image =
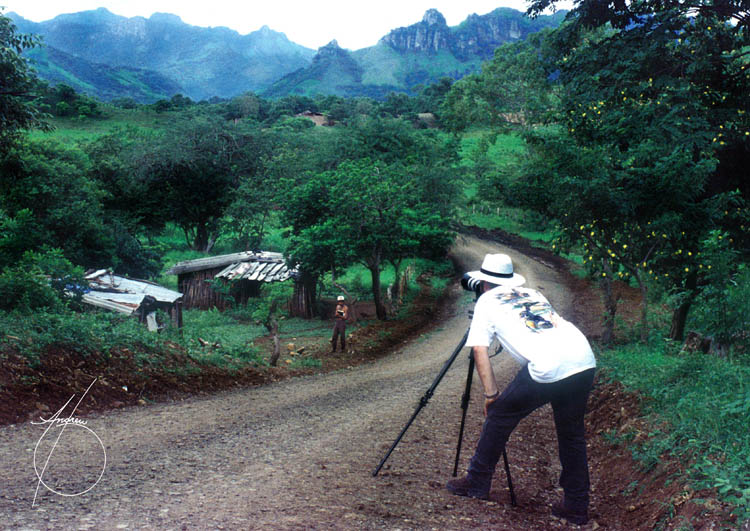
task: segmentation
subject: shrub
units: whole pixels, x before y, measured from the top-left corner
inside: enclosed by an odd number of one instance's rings
[[[714,230],[704,244],[704,257],[702,267],[705,272],[706,285],[696,301],[689,325],[707,336],[711,336],[717,343],[720,351],[730,355],[732,350],[743,353],[746,358],[750,353],[750,336],[747,331],[747,313],[750,296],[750,270],[745,263],[738,263],[738,253],[731,248],[728,235]]]
[[[742,518],[750,517],[750,478],[747,473],[747,464],[750,460],[750,432],[745,428],[750,414],[750,367],[731,361],[697,353],[676,355],[666,345],[652,346],[632,344],[600,354],[600,361],[607,374],[622,382],[629,389],[634,389],[647,396],[647,411],[652,417],[654,426],[659,425],[660,429],[649,432],[649,438],[633,447],[633,453],[647,468],[654,465],[664,455],[671,455],[685,463],[691,478],[699,488],[716,487],[724,499],[736,506],[734,514]]]
[[[41,252],[26,252],[18,264],[4,269],[0,275],[0,292],[3,296],[0,300],[0,310],[11,311],[30,312],[41,308],[58,309],[79,299],[85,282],[82,269],[70,263],[58,248]]]

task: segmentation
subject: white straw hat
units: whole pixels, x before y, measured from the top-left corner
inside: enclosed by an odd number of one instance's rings
[[[473,278],[486,281],[492,284],[513,287],[522,286],[525,282],[525,278],[513,271],[513,265],[510,257],[505,254],[487,254],[484,258],[480,271],[473,271],[468,274]]]
[[[343,301],[345,300],[344,296],[339,295],[337,298],[337,301]]]

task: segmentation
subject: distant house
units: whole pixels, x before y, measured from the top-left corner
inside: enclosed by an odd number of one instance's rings
[[[89,305],[138,317],[140,321],[147,324],[149,330],[157,330],[159,326],[156,320],[156,311],[161,310],[168,314],[173,324],[178,327],[182,327],[182,293],[176,292],[147,281],[131,279],[113,274],[108,270],[103,269],[85,275],[88,285],[82,297],[82,301]]]
[[[295,116],[301,118],[306,118],[314,122],[318,126],[331,126],[335,123],[326,116],[326,115],[319,113],[307,110],[300,113]]]
[[[230,294],[236,303],[243,304],[251,297],[258,297],[262,282],[282,282],[293,276],[296,272],[288,267],[282,254],[267,252],[243,252],[180,262],[168,270],[167,274],[178,275],[178,288],[183,294],[183,303],[186,308],[208,309],[212,308],[225,309],[228,303],[223,294],[212,286],[216,282],[226,282]]]

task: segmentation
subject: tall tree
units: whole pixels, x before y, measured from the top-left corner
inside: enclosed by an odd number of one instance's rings
[[[425,189],[420,189],[415,173],[401,164],[389,164],[369,159],[342,163],[336,170],[317,174],[311,177],[295,195],[308,198],[301,205],[298,216],[303,221],[292,242],[291,254],[304,263],[315,263],[319,269],[344,268],[351,262],[360,262],[371,273],[373,298],[378,319],[386,319],[387,313],[382,297],[380,274],[387,260],[398,264],[404,257],[434,255],[444,252],[451,240],[450,217],[440,216],[441,208],[427,198]]]
[[[548,36],[531,64],[543,66],[532,78],[554,86],[545,122],[558,124],[547,128],[530,128],[526,136],[531,153],[520,182],[509,191],[518,202],[546,213],[559,221],[563,234],[560,244],[574,242],[586,246],[587,263],[607,288],[612,278],[636,278],[644,289],[653,281],[664,283],[667,289],[687,292],[675,313],[672,337],[680,338],[690,302],[701,287],[701,246],[710,230],[720,228],[729,231],[733,241],[747,253],[747,201],[750,197],[750,186],[741,168],[750,164],[750,124],[747,112],[749,103],[747,4],[743,2],[729,4],[666,2],[605,3],[579,0],[562,28]],[[454,101],[467,102],[466,94],[478,98],[477,107],[486,106],[490,116],[501,114],[507,101],[512,102],[516,80],[525,76],[506,73],[507,57],[496,57],[465,94],[455,94]],[[554,4],[556,0],[539,0],[532,5],[532,13]],[[607,320],[611,327],[616,308],[612,299]],[[538,91],[530,91],[530,100],[534,100]]]
[[[195,250],[210,251],[222,232],[221,220],[232,201],[242,176],[256,175],[263,160],[262,137],[259,131],[249,126],[232,126],[221,120],[200,116],[192,119],[177,122],[167,133],[155,140],[138,165],[139,170],[148,182],[148,187],[164,199],[161,207],[171,220],[183,229],[186,239]]]
[[[0,207],[19,229],[13,241],[8,243],[15,251],[9,256],[17,261],[25,251],[37,251],[52,248],[62,249],[66,258],[75,264],[88,268],[113,268],[121,273],[151,276],[160,268],[155,256],[149,253],[118,218],[106,214],[103,201],[106,193],[89,174],[89,159],[83,151],[74,147],[66,147],[50,140],[19,142],[3,159],[2,174],[5,178],[0,184]]]
[[[603,269],[612,265],[614,274],[636,277],[644,290],[649,276],[686,293],[675,310],[671,338],[681,339],[688,310],[702,283],[701,247],[711,229],[726,228],[738,244],[748,241],[742,208],[750,198],[750,186],[741,168],[750,162],[750,121],[748,117],[748,56],[743,50],[750,42],[744,22],[747,10],[718,10],[699,2],[690,10],[683,4],[642,2],[624,7],[615,4],[608,13],[595,10],[592,2],[581,2],[574,22],[558,34],[556,49],[562,52],[560,79],[563,87],[560,122],[566,125],[566,135],[583,154],[598,152],[595,180],[601,181],[599,192],[578,173],[564,172],[572,204],[579,204],[563,221],[571,238],[574,230],[589,246]],[[608,23],[614,28],[593,34],[583,29],[585,23]],[[594,215],[583,219],[581,206]],[[732,24],[731,17],[736,16],[740,24]],[[594,191],[587,195],[580,187]]]
[[[38,40],[28,35],[18,34],[15,26],[10,19],[0,13],[0,154],[6,151],[11,143],[18,138],[20,132],[31,127],[41,125],[40,115],[33,104],[33,100],[36,96],[36,86],[37,80],[22,53],[26,50],[38,45]]]

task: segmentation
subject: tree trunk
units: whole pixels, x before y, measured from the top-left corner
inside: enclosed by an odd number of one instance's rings
[[[278,360],[280,356],[280,340],[278,332],[279,327],[278,322],[275,318],[271,318],[267,327],[271,333],[273,338],[273,351],[271,357],[269,361],[270,365],[274,367],[277,366]]]
[[[603,319],[603,324],[602,343],[606,345],[611,343],[614,337],[614,327],[617,308],[617,300],[614,295],[611,267],[608,260],[603,260],[603,268],[605,275],[601,281],[603,291],[605,308]]]
[[[393,284],[391,288],[391,293],[392,299],[395,303],[399,303],[403,294],[401,292],[401,273],[400,269],[401,261],[392,261],[391,264],[394,268],[394,280]]]
[[[294,287],[294,293],[290,302],[290,314],[295,317],[299,317],[309,319],[314,316],[314,312],[316,296],[317,277],[304,272],[302,272],[299,278],[295,280]]]
[[[193,249],[199,251],[205,251],[208,243],[208,232],[207,228],[205,224],[201,223],[196,228],[195,237],[193,243]]]
[[[649,325],[648,320],[648,288],[646,282],[642,280],[640,270],[636,277],[638,281],[641,293],[641,332],[640,336],[642,342],[646,342],[648,338]]]
[[[697,275],[691,272],[686,279],[685,284],[685,288],[689,291],[688,295],[678,307],[674,310],[669,334],[669,338],[676,341],[682,341],[684,337],[687,319],[689,311],[697,293]]]
[[[215,233],[209,236],[205,247],[204,252],[209,253],[213,248],[215,244],[218,239],[218,233]]]
[[[387,314],[385,307],[382,300],[380,276],[380,268],[376,266],[368,266],[371,273],[372,283],[372,289],[377,318],[380,320],[386,320]]]

